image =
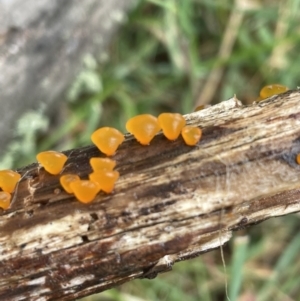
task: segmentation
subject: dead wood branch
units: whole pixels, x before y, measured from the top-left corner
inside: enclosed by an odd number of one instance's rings
[[[141,146],[129,135],[116,154],[117,168],[121,176],[112,195],[100,194],[91,205],[83,205],[61,190],[58,176],[51,176],[35,163],[21,170],[23,177],[17,189],[11,210],[2,212],[0,220],[0,300],[71,300],[104,290],[138,277],[154,277],[157,273],[170,270],[174,262],[190,258],[217,247],[229,240],[233,230],[257,223],[274,216],[286,215],[300,210],[300,166],[295,163],[296,154],[300,152],[300,91],[290,91],[266,101],[246,107],[241,106],[238,100],[232,99],[209,108],[186,116],[189,123],[201,126],[204,136],[197,147],[187,147],[181,139],[172,143],[159,134],[148,147]],[[90,171],[89,157],[101,155],[95,147],[90,146],[66,152],[69,157],[64,173],[75,172],[85,178]]]

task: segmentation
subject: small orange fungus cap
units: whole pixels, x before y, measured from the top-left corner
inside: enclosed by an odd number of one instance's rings
[[[55,175],[60,173],[63,168],[65,163],[67,160],[67,156],[62,153],[54,151],[43,151],[45,152],[40,152],[36,157],[38,162],[45,168],[45,170],[51,174]]]
[[[260,100],[263,100],[270,97],[274,95],[277,95],[285,92],[289,90],[289,88],[283,85],[279,84],[270,84],[272,85],[268,85],[262,88],[260,92]]]
[[[97,194],[100,190],[100,188],[99,184],[92,181],[86,180],[79,180],[81,181],[77,181],[70,183],[70,187],[79,201],[83,203],[89,203],[93,201]]]
[[[182,129],[181,134],[184,140],[187,145],[192,146],[196,145],[200,139],[202,135],[202,132],[200,128],[193,126],[186,126]]]
[[[0,187],[1,187],[3,191],[10,193],[13,192],[18,181],[20,180],[21,176],[20,174],[11,170],[0,170]]]
[[[297,164],[300,164],[300,154],[297,154],[296,159]]]
[[[185,126],[186,122],[184,118],[181,114],[175,113],[163,113],[158,116],[158,122],[166,138],[170,140],[176,140],[180,134],[183,127]]]
[[[116,165],[116,161],[113,160],[108,158],[102,158],[94,157],[90,159],[90,164],[93,170],[93,171],[104,170],[113,170]]]
[[[89,177],[91,181],[98,183],[101,189],[102,190],[107,193],[111,193],[114,187],[116,181],[118,180],[119,176],[119,172],[115,171],[104,170],[102,171],[98,171],[90,174]]]
[[[114,128],[108,127],[102,127],[97,130],[91,135],[91,139],[93,143],[97,146],[99,150],[108,156],[113,156],[119,146],[124,140],[124,136],[121,132]]]
[[[9,208],[10,207],[11,195],[11,194],[5,191],[0,191],[0,207],[4,209],[5,210]]]
[[[134,135],[134,136],[138,142],[139,141],[142,145],[149,145],[149,144],[156,134],[160,131],[161,127],[159,125],[157,118],[152,115],[148,114],[143,114],[135,116],[127,121],[126,126],[127,131]]]
[[[67,193],[73,193],[73,191],[71,187],[70,186],[71,183],[78,181],[80,181],[80,177],[78,175],[72,174],[65,174],[60,177],[60,183],[61,185]]]

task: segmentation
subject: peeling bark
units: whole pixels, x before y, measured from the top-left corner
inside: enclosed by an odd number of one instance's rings
[[[289,214],[300,210],[300,167],[294,160],[300,149],[300,91],[290,91],[263,102],[245,107],[236,99],[231,99],[209,108],[185,116],[189,124],[200,126],[203,131],[203,138],[196,147],[187,147],[181,138],[174,142],[167,141],[161,134],[157,135],[149,147],[141,146],[129,134],[114,157],[121,176],[112,195],[99,194],[94,202],[89,205],[80,204],[74,197],[63,192],[59,184],[59,176],[51,176],[35,163],[20,170],[23,176],[17,188],[11,209],[1,213],[0,226],[0,300],[71,300],[105,290],[135,278],[152,278],[161,272],[169,271],[175,262],[191,258],[220,246],[229,240],[233,231],[262,221],[271,217]],[[84,178],[90,173],[89,158],[101,155],[94,145],[66,152],[68,159],[64,172],[75,172]]]

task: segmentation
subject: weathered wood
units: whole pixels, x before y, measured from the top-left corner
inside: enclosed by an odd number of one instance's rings
[[[232,99],[201,111],[186,115],[187,122],[200,126],[203,130],[203,138],[196,147],[187,147],[181,138],[174,142],[167,141],[160,133],[148,147],[141,146],[129,134],[116,154],[117,168],[121,175],[112,195],[100,194],[91,205],[83,205],[61,190],[58,176],[51,176],[35,164],[22,169],[23,177],[16,191],[12,208],[2,213],[0,220],[0,300],[71,300],[104,290],[138,277],[155,277],[157,273],[170,270],[174,262],[191,258],[217,247],[229,240],[233,230],[257,223],[269,218],[300,211],[300,167],[295,161],[296,154],[300,152],[300,91],[291,91],[260,103],[243,108],[238,100]],[[89,158],[101,155],[94,146],[67,151],[69,158],[64,172],[76,172],[85,178],[90,171]]]

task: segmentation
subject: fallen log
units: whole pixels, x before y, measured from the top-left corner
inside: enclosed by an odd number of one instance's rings
[[[185,146],[181,138],[173,142],[167,141],[161,133],[155,137],[150,146],[140,146],[132,136],[128,135],[114,157],[121,176],[113,193],[108,195],[100,193],[91,204],[85,205],[75,200],[73,196],[63,192],[59,184],[59,176],[51,176],[35,163],[20,170],[22,178],[15,192],[12,206],[9,210],[1,212],[0,225],[0,300],[71,300],[105,290],[135,278],[154,278],[158,273],[169,271],[175,262],[188,259],[218,247],[229,240],[233,231],[258,223],[269,218],[300,211],[300,168],[295,159],[300,150],[300,91],[289,91],[265,101],[245,107],[235,98],[203,110],[185,116],[188,123],[202,127],[203,138],[196,147]],[[89,158],[102,155],[93,145],[65,152],[69,157],[63,173],[77,173],[84,178],[91,172]]]

